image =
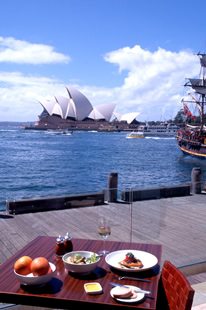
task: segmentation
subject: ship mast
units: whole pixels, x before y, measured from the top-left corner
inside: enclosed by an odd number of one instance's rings
[[[204,54],[198,53],[199,58],[200,56],[200,60],[202,75],[202,86],[203,84],[202,90],[203,90],[201,94],[201,98],[202,100],[201,105],[200,122],[201,126],[200,128],[201,132],[202,132],[204,124],[204,116],[205,118],[204,111],[205,104],[206,92],[206,60],[206,54]]]
[[[184,85],[190,87],[194,90],[197,95],[200,95],[200,99],[195,101],[199,108],[200,118],[200,134],[203,130],[204,124],[204,109],[206,102],[206,54],[198,53],[197,55],[199,56],[200,60],[201,69],[200,74],[200,78],[189,78],[187,83]]]

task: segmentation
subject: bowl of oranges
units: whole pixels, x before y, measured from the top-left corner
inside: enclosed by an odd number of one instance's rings
[[[29,256],[22,256],[14,262],[14,273],[17,279],[19,280],[20,284],[27,285],[42,285],[47,283],[51,280],[54,275],[56,270],[56,266],[52,263],[47,260],[47,258],[43,257],[37,257],[33,259]]]

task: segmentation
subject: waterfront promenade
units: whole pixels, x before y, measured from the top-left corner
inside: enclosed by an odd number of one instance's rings
[[[30,241],[40,235],[47,235],[54,236],[63,235],[68,231],[73,237],[93,239],[99,239],[97,232],[97,225],[98,215],[104,215],[111,220],[112,233],[108,240],[122,240],[136,242],[160,243],[163,247],[162,260],[168,259],[179,267],[196,263],[206,261],[206,195],[204,193],[186,196],[151,200],[138,201],[131,204],[123,203],[110,203],[98,206],[75,208],[63,210],[14,215],[10,215],[5,212],[0,212],[0,219],[1,223],[0,228],[1,233],[0,248],[0,261],[3,262]],[[188,277],[192,284],[206,281],[206,273],[201,273],[197,275]]]

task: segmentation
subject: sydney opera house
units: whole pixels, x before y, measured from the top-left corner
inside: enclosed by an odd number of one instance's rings
[[[115,108],[115,104],[105,104],[94,107],[88,99],[81,92],[76,89],[72,87],[66,87],[67,97],[61,96],[54,96],[52,99],[39,102],[43,106],[43,110],[38,120],[34,125],[26,126],[25,129],[29,129],[46,130],[51,129],[55,130],[59,129],[76,130],[83,130],[112,131],[116,131],[131,130],[135,125],[135,121],[138,113],[130,113],[117,117],[114,112]]]

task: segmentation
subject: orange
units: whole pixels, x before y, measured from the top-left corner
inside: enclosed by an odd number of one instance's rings
[[[33,274],[33,275],[37,276],[44,275],[51,271],[50,268],[49,261],[44,257],[38,257],[34,259],[33,260],[31,263],[31,271]]]
[[[32,262],[32,258],[29,256],[23,256],[16,260],[16,262],[14,264],[14,269],[16,273],[17,271],[17,273],[22,275],[26,275],[30,273],[31,273],[31,269],[30,267]]]

